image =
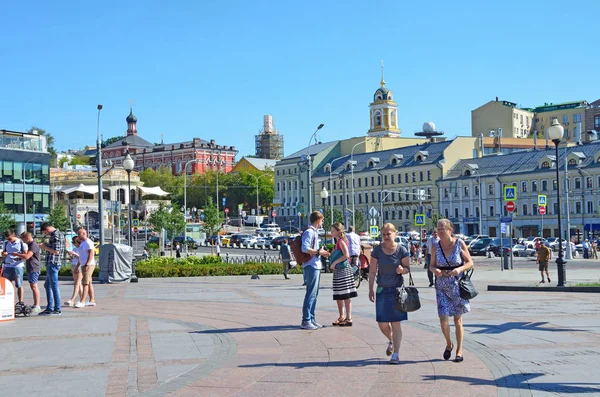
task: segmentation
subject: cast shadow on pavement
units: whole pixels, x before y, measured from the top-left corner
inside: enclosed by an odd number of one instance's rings
[[[269,326],[250,326],[243,328],[236,328],[214,329],[208,329],[204,330],[192,331],[189,333],[204,334],[213,334],[232,333],[255,332],[265,332],[280,331],[299,330],[299,326],[295,325],[273,325]]]
[[[562,394],[577,394],[600,393],[600,383],[567,383],[561,382],[551,383],[553,382],[532,383],[528,382],[529,380],[546,375],[542,373],[524,373],[517,375],[510,375],[493,380],[461,376],[437,375],[427,375],[423,376],[423,380],[445,380],[469,383],[471,385],[492,385],[501,388],[515,389],[532,390]]]
[[[544,327],[550,322],[537,322],[533,323],[529,322],[509,322],[502,324],[464,324],[464,328],[482,328],[479,330],[471,332],[474,334],[498,334],[515,330],[545,331],[554,332],[585,332],[585,330],[575,329],[571,328],[567,329],[566,328]]]
[[[389,361],[388,359],[384,359],[370,358],[372,359],[337,361],[327,361],[301,362],[279,363],[268,363],[246,364],[238,365],[238,368],[249,368],[272,367],[290,367],[295,369],[299,369],[317,367],[327,368],[328,367],[364,367],[371,366],[388,365]],[[399,365],[405,365],[425,363],[429,363],[444,360],[438,359],[431,360],[401,360]]]

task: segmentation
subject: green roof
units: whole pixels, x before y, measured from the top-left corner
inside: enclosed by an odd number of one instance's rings
[[[539,106],[534,109],[534,112],[538,113],[558,110],[569,109],[587,106],[589,104],[584,99],[579,101],[574,101],[555,104],[546,104],[542,106]]]

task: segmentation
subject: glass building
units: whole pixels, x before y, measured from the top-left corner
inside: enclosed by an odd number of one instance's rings
[[[38,223],[50,210],[50,169],[49,164],[50,156],[47,150],[46,137],[32,133],[28,133],[0,130],[0,199],[8,213],[13,216],[17,225],[17,232],[25,231],[25,221],[32,228],[33,222],[37,219]]]

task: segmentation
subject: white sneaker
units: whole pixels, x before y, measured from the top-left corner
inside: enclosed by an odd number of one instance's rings
[[[391,364],[399,364],[399,357],[398,353],[394,352],[391,357],[391,358],[389,362]]]
[[[73,306],[76,308],[84,308],[85,306],[85,304],[84,303],[80,301],[81,302],[79,302]]]
[[[32,309],[32,313],[40,313],[42,311],[40,306],[33,306]]]
[[[65,301],[63,304],[63,306],[69,307],[73,307],[74,306],[73,302],[69,300],[70,301]]]
[[[313,330],[320,329],[311,322],[302,322],[301,327],[301,329],[312,330]]]
[[[90,302],[92,301],[88,302],[84,305],[87,306],[92,306],[90,307],[96,306],[96,302]]]

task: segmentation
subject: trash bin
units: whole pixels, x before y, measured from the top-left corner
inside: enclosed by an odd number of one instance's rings
[[[103,283],[111,283],[126,282],[130,281],[132,274],[133,252],[133,248],[127,245],[121,244],[106,244],[100,247],[100,265],[99,280]]]
[[[503,265],[505,270],[508,270],[509,268],[509,255],[506,253],[504,253],[503,260]]]

